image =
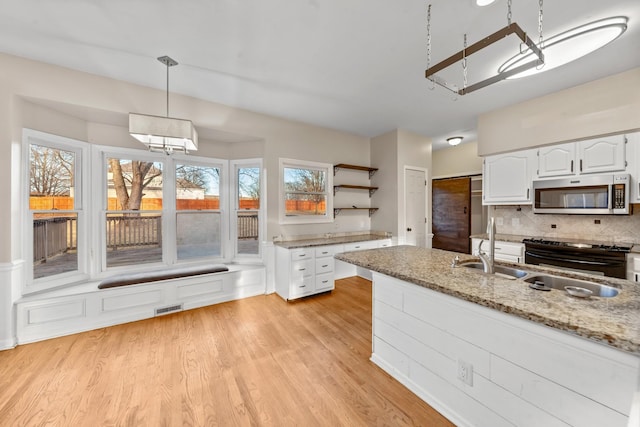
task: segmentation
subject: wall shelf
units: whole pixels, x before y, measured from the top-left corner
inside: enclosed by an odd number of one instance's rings
[[[334,165],[334,176],[338,170],[341,169],[348,169],[368,172],[369,176],[369,180],[373,176],[378,169],[379,168],[373,168],[364,166],[360,166],[347,164],[341,164]]]
[[[373,213],[377,211],[379,209],[377,208],[357,208],[352,207],[348,208],[334,208],[334,217],[338,215],[342,210],[368,210],[369,212],[369,217],[371,217]]]
[[[349,185],[343,184],[341,185],[335,185],[334,188],[334,195],[341,189],[347,189],[364,190],[368,190],[369,192],[369,197],[371,197],[374,192],[379,188],[377,187],[362,186],[356,185]]]

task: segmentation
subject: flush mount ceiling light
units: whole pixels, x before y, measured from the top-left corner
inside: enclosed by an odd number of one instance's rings
[[[463,137],[461,136],[454,136],[456,137],[451,137],[447,138],[447,142],[452,146],[455,146],[461,143],[463,139]]]
[[[445,88],[459,95],[464,95],[505,79],[511,76],[539,66],[544,65],[544,56],[541,50],[527,35],[517,23],[511,21],[511,0],[507,0],[507,26],[467,47],[467,37],[464,33],[463,50],[436,64],[431,67],[431,5],[429,4],[427,10],[427,68],[424,76],[433,83]],[[467,84],[467,57],[497,42],[514,33],[533,55],[524,62],[509,70],[470,85]],[[435,74],[461,61],[463,78],[462,88],[450,83]],[[543,0],[539,0],[538,28],[539,38],[539,45],[542,45],[542,15]]]
[[[588,54],[606,45],[616,39],[626,31],[628,19],[626,17],[618,16],[595,21],[566,31],[544,40],[542,48],[546,57],[544,67],[531,69],[510,76],[509,78],[518,78],[527,76],[552,69],[568,63]],[[529,60],[533,53],[528,49],[512,57],[498,68],[498,73],[509,72],[523,62]]]
[[[496,0],[476,0],[476,4],[479,6],[486,6],[491,4]]]
[[[147,146],[150,151],[159,152],[170,154],[176,151],[186,153],[190,151],[196,151],[198,147],[198,138],[196,130],[191,121],[187,120],[169,117],[169,68],[178,64],[178,62],[167,56],[163,56],[156,59],[166,66],[167,74],[166,104],[167,108],[165,117],[132,113],[129,114],[129,131],[132,136]]]

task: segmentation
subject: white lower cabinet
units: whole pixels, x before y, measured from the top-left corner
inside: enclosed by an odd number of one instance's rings
[[[334,286],[334,254],[342,251],[342,245],[323,246],[291,249],[276,247],[276,291],[285,301],[332,290]]]
[[[635,282],[640,282],[640,253],[628,253],[626,257],[627,257],[627,280]]]
[[[495,254],[494,259],[498,261],[503,261],[517,263],[524,263],[524,244],[520,243],[501,241],[495,241]],[[478,256],[478,245],[482,239],[472,238],[472,255]],[[489,252],[489,241],[485,238],[482,247],[483,251]]]
[[[373,348],[371,360],[458,426],[523,426],[627,427],[640,372],[640,358],[632,354],[530,321],[374,272],[373,277]]]

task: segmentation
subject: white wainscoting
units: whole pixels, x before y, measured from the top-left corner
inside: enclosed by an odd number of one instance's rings
[[[22,298],[16,302],[16,325],[17,345],[153,317],[157,314],[155,310],[180,305],[186,310],[252,296],[264,294],[266,289],[266,278],[265,267],[260,265],[230,265],[228,272],[215,273],[99,290],[96,282]]]
[[[14,311],[13,309],[15,301],[18,300],[21,294],[20,285],[23,276],[24,262],[20,260],[9,263],[4,263],[0,264],[0,350],[10,349],[16,346],[15,331]]]

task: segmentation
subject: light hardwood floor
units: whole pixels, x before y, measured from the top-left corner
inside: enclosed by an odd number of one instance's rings
[[[26,345],[0,352],[0,426],[38,425],[59,426],[360,426],[453,426],[448,421],[370,361],[371,345],[371,283],[358,277],[337,281],[334,292],[287,303],[275,294],[256,297]]]

